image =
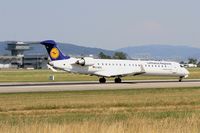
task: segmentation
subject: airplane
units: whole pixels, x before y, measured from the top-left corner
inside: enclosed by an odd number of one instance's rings
[[[54,72],[57,69],[73,73],[85,74],[93,76],[98,76],[99,78],[99,83],[106,83],[106,78],[114,77],[115,79],[115,83],[120,83],[122,82],[121,78],[125,76],[147,75],[154,76],[172,76],[177,77],[179,78],[179,82],[181,82],[183,78],[187,78],[189,74],[188,70],[178,63],[176,62],[162,61],[158,61],[150,60],[152,61],[134,60],[129,60],[107,59],[96,59],[91,57],[87,57],[77,58],[64,55],[58,47],[57,43],[53,40],[46,40],[39,43],[45,46],[49,56],[51,60],[48,65]]]

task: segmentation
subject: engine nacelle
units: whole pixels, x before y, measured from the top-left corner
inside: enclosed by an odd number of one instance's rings
[[[84,66],[91,66],[95,64],[95,62],[93,58],[89,57],[85,57],[80,59],[77,61],[77,64]]]

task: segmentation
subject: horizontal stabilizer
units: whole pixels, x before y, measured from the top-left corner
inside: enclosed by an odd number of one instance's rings
[[[59,72],[51,66],[52,65],[47,64],[48,69],[52,70],[54,72]]]

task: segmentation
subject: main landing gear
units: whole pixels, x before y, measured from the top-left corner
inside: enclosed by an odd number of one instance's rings
[[[117,77],[119,78],[115,78],[115,83],[121,83],[121,78]]]
[[[105,77],[101,77],[103,78],[99,78],[99,83],[106,83],[106,81]],[[121,83],[121,81],[122,81],[120,77],[116,78],[115,78],[114,82],[117,83]]]
[[[106,79],[103,77],[101,78],[99,78],[99,83],[106,83]],[[121,83],[122,81],[120,77],[116,78],[115,79],[115,83]]]
[[[103,77],[99,79],[99,83],[106,83],[106,79]]]

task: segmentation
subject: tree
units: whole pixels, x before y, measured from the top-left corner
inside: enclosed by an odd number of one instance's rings
[[[114,59],[127,59],[127,55],[125,53],[121,52],[115,52],[113,58]]]
[[[100,52],[98,56],[100,59],[111,59],[111,56],[107,55],[102,52]]]
[[[188,64],[197,64],[197,59],[191,58],[188,59]]]
[[[200,62],[198,62],[197,67],[200,67]]]
[[[181,61],[180,64],[185,64],[185,62],[183,61]]]

